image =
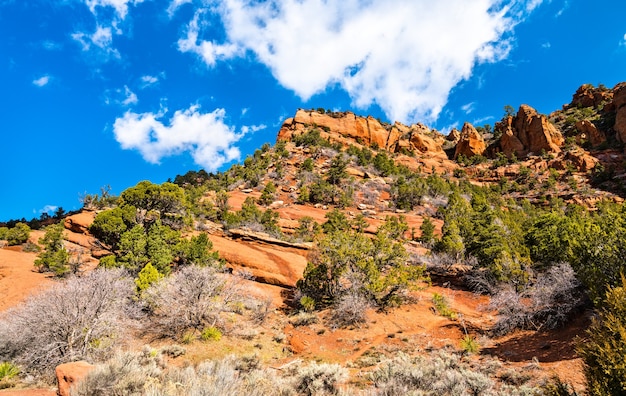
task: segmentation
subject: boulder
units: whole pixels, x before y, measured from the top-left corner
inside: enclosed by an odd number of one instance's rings
[[[82,212],[66,217],[64,221],[64,227],[69,230],[75,233],[84,234],[89,234],[89,227],[93,222],[95,218],[96,213],[92,211],[82,211]]]
[[[542,151],[556,153],[560,152],[560,146],[563,144],[564,140],[561,134],[553,124],[549,121],[545,115],[538,114],[536,110],[527,105],[521,105],[517,114],[514,118],[510,116],[497,124],[497,128],[503,132],[500,142],[502,150],[509,157],[515,154],[519,159],[530,154],[540,154]]]
[[[62,364],[56,367],[56,373],[58,388],[58,396],[70,396],[70,388],[95,368],[95,366],[84,361],[76,361],[78,362],[73,362]]]
[[[579,140],[587,140],[593,147],[600,145],[606,141],[606,136],[603,131],[598,130],[596,126],[591,122],[587,120],[582,120],[577,122],[575,126],[579,134],[578,136]]]
[[[471,123],[465,122],[461,131],[460,138],[455,150],[454,159],[456,159],[459,155],[463,155],[469,158],[478,155],[483,155],[486,150],[486,145],[483,138],[474,127]]]
[[[580,172],[587,172],[593,169],[599,161],[598,159],[592,156],[583,150],[574,150],[576,151],[571,151],[566,154],[565,159],[571,161],[572,165]]]

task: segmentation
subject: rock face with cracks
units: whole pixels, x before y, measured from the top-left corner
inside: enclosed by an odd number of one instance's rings
[[[486,145],[483,138],[474,127],[471,123],[466,122],[463,126],[455,152],[454,159],[458,158],[459,155],[463,155],[467,157],[472,157],[478,155],[483,155],[486,150]]]
[[[510,157],[514,155],[518,158],[522,158],[532,154],[538,155],[542,152],[551,153],[559,153],[564,140],[558,129],[549,121],[545,115],[538,114],[536,110],[527,105],[521,105],[516,116],[509,116],[497,124],[496,128],[503,132],[500,141],[500,145],[504,154]]]
[[[397,122],[393,124],[383,124],[371,116],[365,117],[357,116],[351,112],[337,113],[323,113],[316,111],[298,110],[295,116],[286,120],[280,129],[277,141],[289,141],[312,128],[319,128],[321,137],[343,145],[358,144],[368,147],[378,148],[393,152],[409,151],[414,153],[446,157],[442,147],[445,138],[422,124],[407,126]]]

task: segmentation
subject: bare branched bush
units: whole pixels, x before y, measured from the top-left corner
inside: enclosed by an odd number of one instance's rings
[[[169,277],[155,284],[145,291],[143,297],[150,313],[148,327],[159,335],[164,337],[179,338],[189,331],[200,333],[204,328],[213,327],[225,330],[221,314],[225,312],[241,313],[245,310],[251,310],[253,314],[256,308],[262,309],[261,304],[255,304],[253,297],[249,296],[243,283],[243,278],[239,276],[228,276],[210,267],[201,267],[192,265],[183,268]]]
[[[362,324],[366,322],[366,311],[370,306],[370,302],[362,295],[356,292],[349,292],[341,297],[337,303],[333,306],[330,319],[331,327],[340,328]]]
[[[581,290],[580,282],[576,279],[574,271],[568,263],[562,263],[552,267],[544,273],[537,276],[537,280],[530,286],[520,292],[510,285],[503,285],[493,297],[490,306],[498,310],[499,318],[493,329],[497,334],[503,334],[518,328],[538,330],[543,328],[552,329],[564,324],[572,314],[584,304],[584,296]]]
[[[0,359],[15,362],[24,368],[27,372],[40,376],[51,375],[58,364],[83,359],[97,359],[108,355],[114,343],[118,342],[129,322],[128,318],[135,314],[131,298],[134,292],[134,284],[122,270],[98,270],[82,277],[72,277],[31,298],[20,307],[6,312],[0,321]]]

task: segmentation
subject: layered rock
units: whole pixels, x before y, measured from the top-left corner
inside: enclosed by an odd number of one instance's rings
[[[455,160],[459,155],[463,155],[469,158],[478,155],[483,155],[486,150],[486,145],[483,138],[474,127],[471,123],[465,122],[461,131],[459,141],[456,147],[454,158]]]
[[[445,156],[442,146],[443,142],[434,137],[432,131],[421,123],[407,126],[397,122],[392,125],[384,125],[376,119],[370,116],[366,117],[357,116],[351,112],[339,113],[321,113],[316,111],[298,110],[293,118],[289,118],[283,124],[278,134],[277,141],[289,141],[313,127],[320,129],[320,135],[326,139],[346,145],[355,144],[360,144],[367,147],[375,147],[393,152],[400,152],[404,150],[437,156]]]
[[[622,83],[617,85],[614,89],[614,98],[613,103],[615,107],[616,115],[615,123],[613,128],[615,131],[619,140],[624,143],[626,143],[626,83]]]
[[[510,158],[514,153],[519,159],[530,154],[540,154],[542,151],[556,153],[560,152],[560,147],[563,143],[563,138],[561,134],[553,124],[549,121],[545,115],[538,114],[536,110],[527,105],[521,105],[516,117],[509,116],[495,126],[502,131],[502,136],[500,140],[500,144],[503,152]]]

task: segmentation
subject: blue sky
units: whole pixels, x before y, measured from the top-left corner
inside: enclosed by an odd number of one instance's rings
[[[80,208],[80,194],[97,192],[108,184],[116,194],[144,179],[159,183],[192,169],[223,170],[267,142],[273,143],[282,121],[301,107],[352,111],[390,121],[421,122],[443,131],[468,121],[481,125],[501,119],[504,105],[528,104],[547,114],[568,101],[581,83],[613,85],[626,79],[626,1],[520,0],[507,1],[493,0],[264,0],[0,0],[0,137],[4,165],[0,187],[0,221],[24,217],[29,219],[61,205],[66,211]]]

